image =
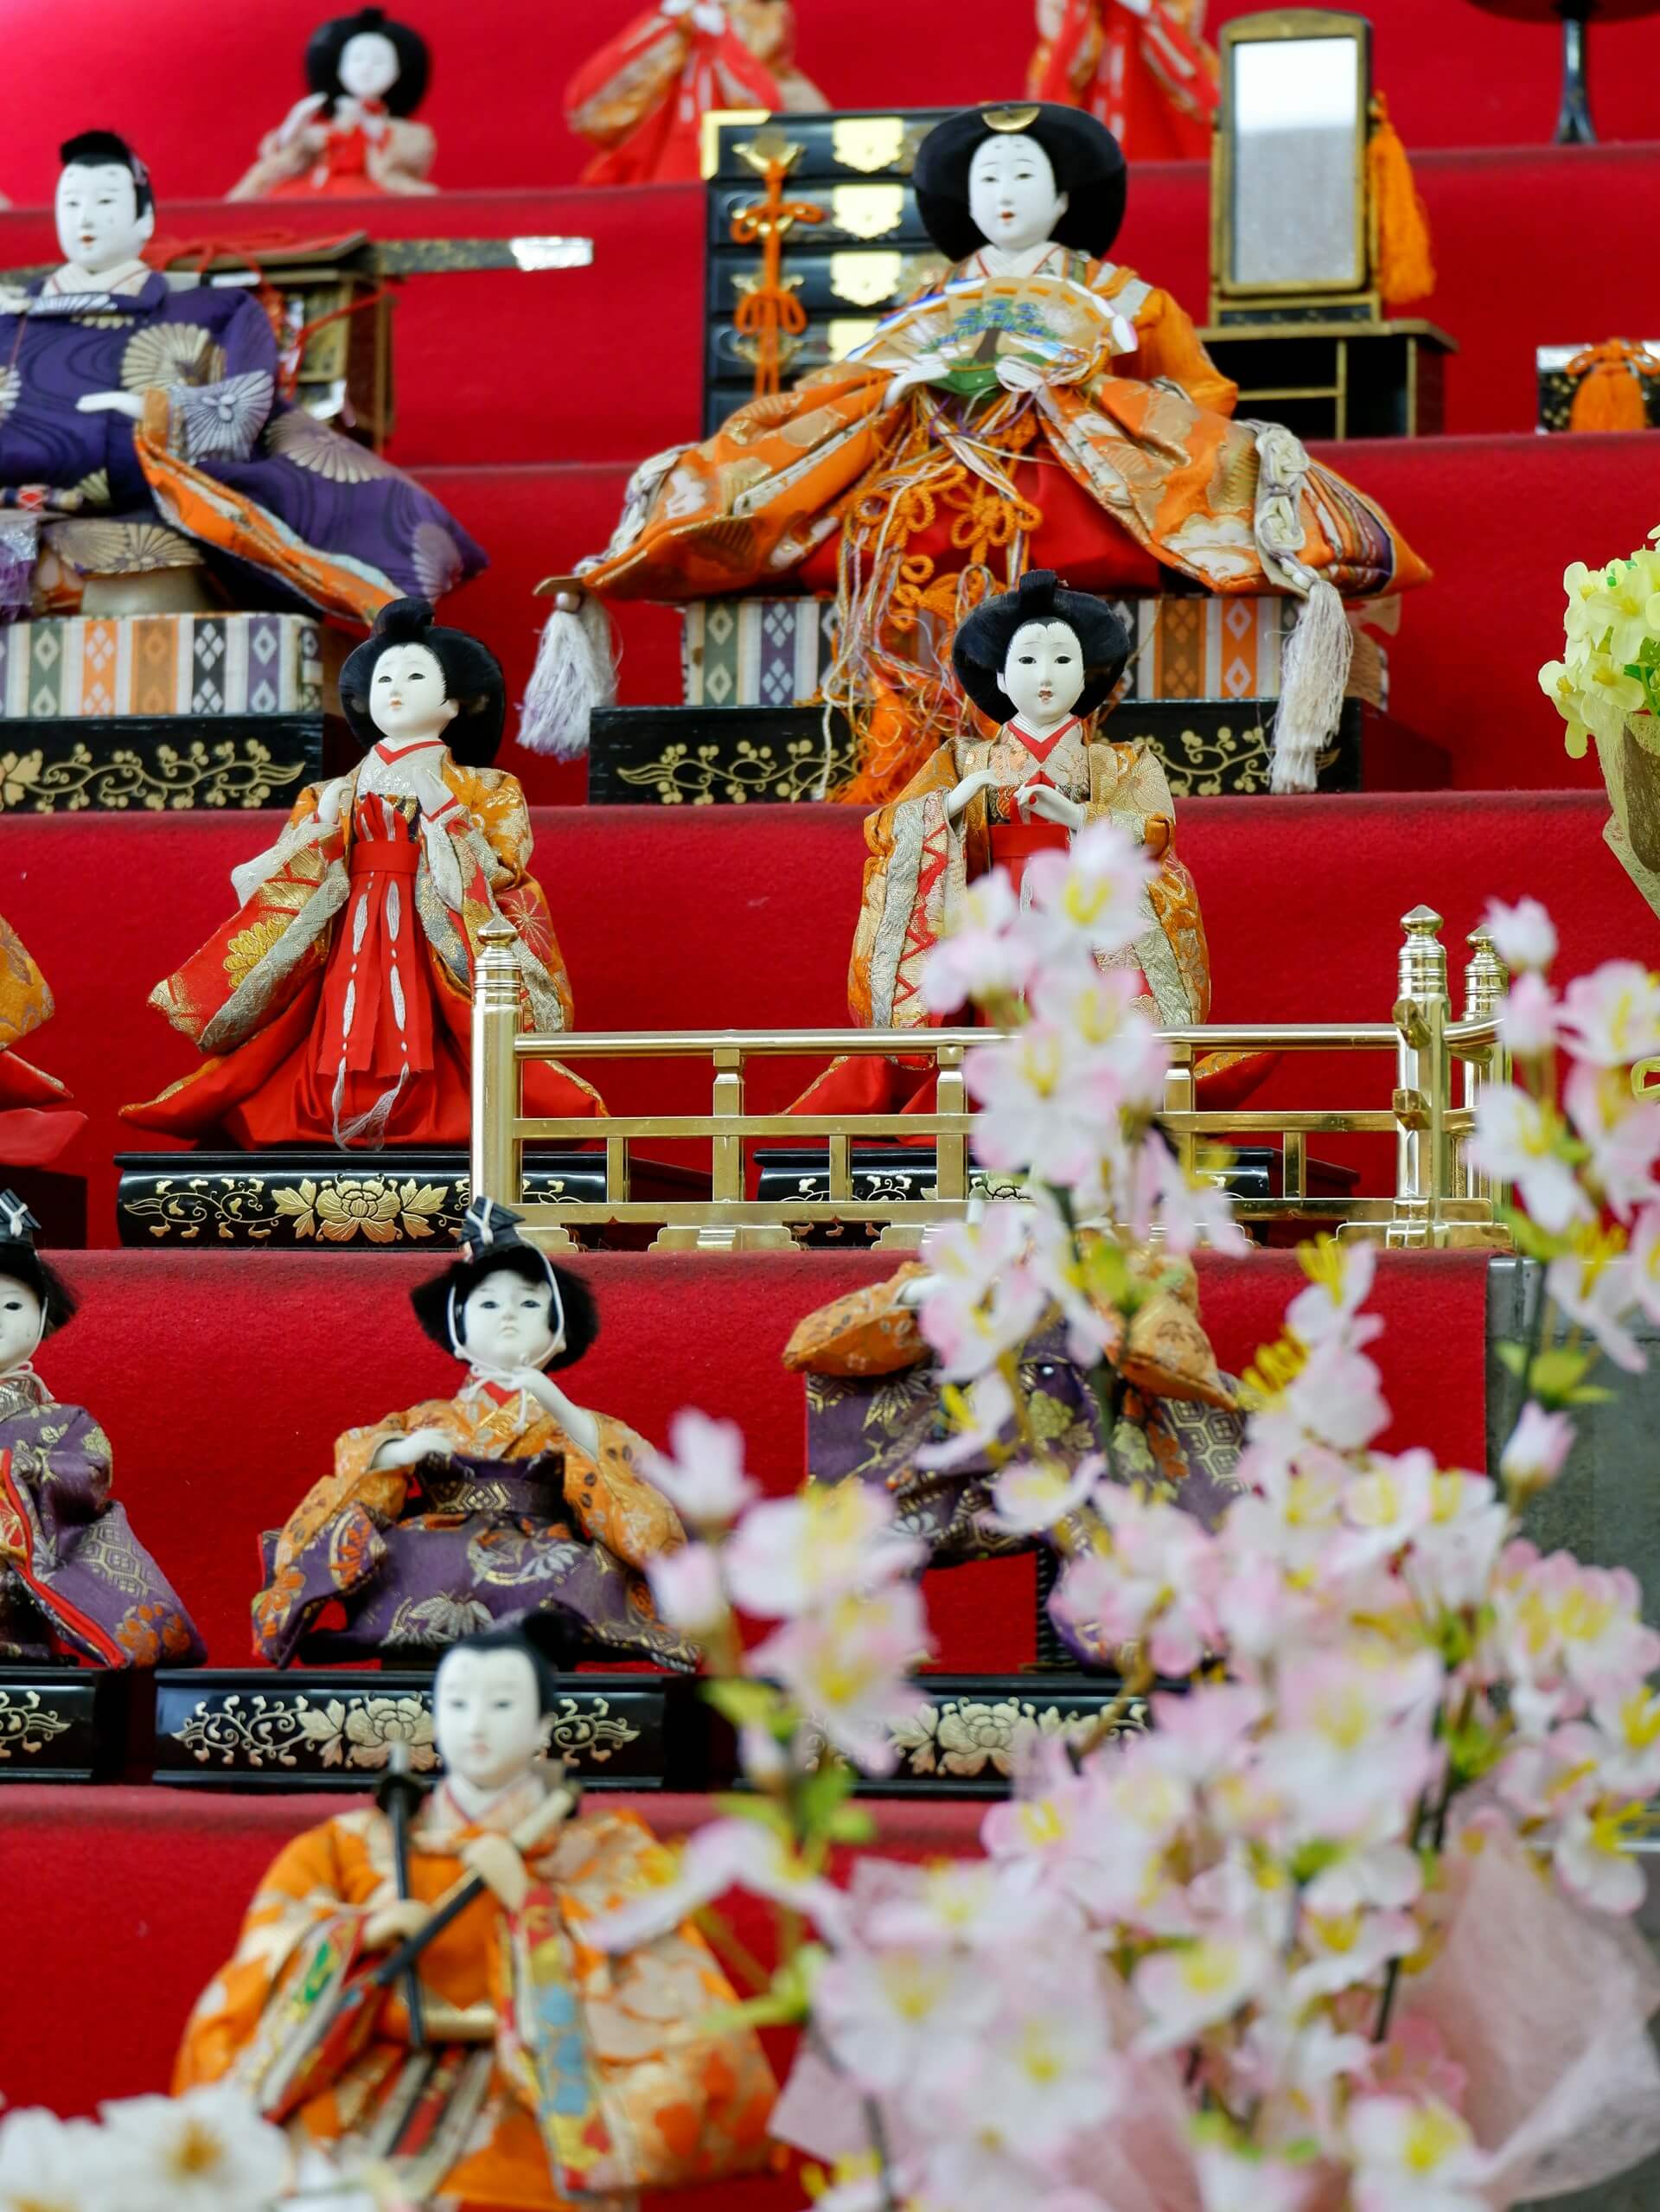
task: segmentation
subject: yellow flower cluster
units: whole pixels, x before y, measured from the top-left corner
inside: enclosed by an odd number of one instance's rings
[[[1566,749],[1574,758],[1584,756],[1589,736],[1617,740],[1634,717],[1644,717],[1660,742],[1660,531],[1656,529],[1645,547],[1597,570],[1576,561],[1564,573],[1567,598],[1564,659],[1547,662],[1538,673],[1541,687],[1557,706],[1567,726]]]

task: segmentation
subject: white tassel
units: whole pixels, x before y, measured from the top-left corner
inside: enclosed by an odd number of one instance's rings
[[[1319,753],[1332,739],[1342,716],[1354,640],[1340,595],[1332,585],[1322,579],[1313,582],[1283,656],[1281,691],[1275,721],[1271,787],[1274,793],[1311,792],[1316,790]]]
[[[533,674],[521,707],[518,742],[529,751],[563,759],[578,758],[588,750],[592,712],[616,704],[616,655],[610,620],[603,605],[591,596],[560,593],[544,628]]]

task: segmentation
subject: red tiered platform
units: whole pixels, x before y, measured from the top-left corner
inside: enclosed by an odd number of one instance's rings
[[[1660,924],[1601,841],[1607,803],[1599,795],[1540,792],[1191,801],[1181,809],[1181,847],[1199,883],[1213,958],[1219,1021],[1382,1019],[1392,1001],[1400,916],[1422,900],[1444,913],[1452,971],[1489,896],[1543,898],[1559,919],[1566,975],[1615,955],[1660,960]],[[840,1025],[865,851],[859,813],[830,806],[744,809],[562,809],[538,814],[536,863],[573,980],[579,1023],[589,1029]],[[92,1123],[71,1160],[92,1179],[91,1242],[113,1242],[112,1154],[162,1143],[115,1119],[120,1103],[150,1096],[192,1066],[194,1049],[144,1003],[150,990],[226,917],[231,867],[276,834],[271,815],[98,815],[0,819],[3,910],[54,984],[61,1013],[40,1043],[40,1059],[70,1086]],[[639,1061],[600,1068],[596,1077],[616,1111],[705,1111],[708,1076],[690,1060],[650,1071]],[[1390,1076],[1306,1062],[1281,1071],[1263,1103],[1379,1103]],[[806,1075],[777,1061],[754,1079],[757,1106],[783,1105]]]
[[[443,1256],[336,1252],[201,1254],[172,1251],[64,1255],[65,1273],[84,1303],[73,1328],[41,1354],[41,1371],[59,1396],[92,1407],[112,1438],[116,1493],[197,1619],[216,1665],[251,1664],[248,1605],[260,1582],[257,1543],[331,1467],[333,1440],[343,1429],[455,1387],[461,1371],[418,1332],[406,1295]],[[597,1291],[603,1322],[601,1339],[572,1379],[573,1394],[665,1444],[673,1413],[686,1403],[742,1424],[755,1477],[775,1494],[792,1491],[804,1477],[802,1382],[780,1365],[784,1344],[799,1317],[897,1264],[893,1255],[811,1252],[743,1256],[597,1255],[574,1261]],[[1432,1444],[1446,1462],[1480,1466],[1484,1453],[1484,1267],[1481,1255],[1395,1255],[1381,1268],[1377,1308],[1388,1323],[1380,1353],[1389,1393],[1408,1414],[1396,1442]],[[967,1672],[1019,1667],[1033,1658],[1031,1566],[1017,1560],[934,1576],[929,1589],[943,1667]],[[1200,1262],[1204,1314],[1223,1367],[1236,1372],[1278,1333],[1286,1305],[1303,1280],[1293,1255],[1276,1252],[1241,1262],[1205,1255]]]

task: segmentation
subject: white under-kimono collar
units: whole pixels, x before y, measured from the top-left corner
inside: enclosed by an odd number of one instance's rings
[[[142,259],[134,259],[95,275],[73,261],[67,262],[47,278],[42,290],[47,293],[69,295],[86,293],[130,297],[140,291],[154,272]]]

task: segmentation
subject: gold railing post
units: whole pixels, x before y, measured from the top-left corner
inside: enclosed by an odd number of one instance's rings
[[[968,1139],[961,1133],[936,1135],[936,1191],[941,1201],[967,1202]],[[967,1109],[966,1089],[962,1072],[963,1050],[960,1045],[942,1045],[937,1052],[936,1110],[942,1115],[963,1113]]]
[[[510,924],[498,919],[484,923],[479,931],[480,951],[475,968],[472,1020],[470,1185],[473,1199],[488,1198],[516,1209],[522,1202],[522,1148],[514,1133],[521,1101],[514,1048],[519,1020],[519,978],[512,950],[517,937]]]
[[[1170,1043],[1170,1064],[1165,1076],[1164,1104],[1166,1114],[1191,1114],[1195,1109],[1194,1054],[1191,1044],[1186,1039],[1174,1039]],[[1184,1124],[1166,1132],[1178,1162],[1184,1176],[1191,1180],[1195,1174],[1197,1153],[1197,1136],[1191,1127]]]
[[[1385,1242],[1390,1245],[1428,1246],[1441,1241],[1444,1200],[1451,1194],[1446,1119],[1450,1100],[1450,1064],[1445,1033],[1450,1013],[1445,949],[1439,937],[1443,917],[1421,905],[1401,918],[1405,936],[1399,956],[1397,998],[1393,1016],[1398,1032],[1396,1085],[1393,1103],[1397,1126],[1396,1187],[1394,1216],[1386,1227]]]
[[[1496,951],[1491,930],[1479,926],[1466,937],[1472,953],[1465,970],[1465,1001],[1462,1018],[1467,1022],[1491,1020],[1509,988],[1509,972]],[[1483,1088],[1509,1079],[1509,1059],[1501,1043],[1495,1043],[1489,1059],[1464,1061],[1461,1104],[1473,1115]],[[1470,1167],[1465,1158],[1467,1138],[1459,1137],[1455,1148],[1455,1189],[1458,1195],[1493,1203],[1504,1195],[1497,1181]]]

